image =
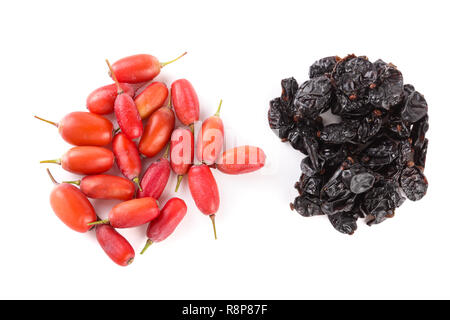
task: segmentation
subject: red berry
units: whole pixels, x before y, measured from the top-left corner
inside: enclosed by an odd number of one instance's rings
[[[109,114],[114,112],[114,103],[117,96],[117,89],[116,84],[111,84],[99,88],[93,91],[88,97],[86,103],[87,109],[91,112],[97,114]],[[135,91],[133,86],[125,83],[121,83],[120,86],[126,94],[132,97]]]
[[[196,93],[192,85],[188,80],[184,79],[180,79],[172,83],[171,87],[172,99],[172,103],[178,119],[185,125],[190,125],[199,120],[199,101]]]
[[[140,93],[134,100],[139,113],[142,119],[149,117],[154,111],[161,107],[162,107],[168,96],[168,90],[165,84],[160,82],[153,82]]]
[[[134,196],[135,191],[135,187],[133,183],[127,179],[121,177],[110,175],[101,174],[97,175],[86,176],[80,180],[72,181],[64,181],[67,183],[72,183],[80,186],[80,190],[89,198],[102,199],[131,200]]]
[[[109,150],[103,147],[87,146],[80,146],[69,149],[60,159],[40,161],[43,163],[52,163],[62,165],[63,169],[73,173],[87,175],[103,173],[111,169],[114,163],[114,154]]]
[[[137,184],[140,189],[139,176],[142,168],[141,159],[136,144],[132,140],[128,139],[126,135],[122,133],[118,133],[114,137],[112,145],[113,151],[116,159],[117,165],[122,174],[127,178],[131,180]]]
[[[160,63],[157,58],[151,55],[147,54],[139,54],[123,58],[115,62],[112,66],[112,70],[116,75],[119,82],[134,83],[146,82],[151,80],[157,76],[160,72],[161,68],[177,60],[186,54],[186,52],[177,58],[171,61],[163,63]]]
[[[187,210],[186,204],[182,199],[176,198],[171,198],[165,205],[161,211],[160,215],[155,219],[151,221],[147,229],[147,235],[148,239],[146,244],[144,248],[141,252],[142,255],[148,247],[154,242],[159,242],[164,240],[173,233],[176,228],[186,214]]]
[[[88,112],[73,112],[68,114],[58,123],[53,122],[36,116],[34,117],[51,124],[57,127],[60,134],[63,139],[70,144],[80,146],[105,146],[111,142],[112,138],[113,125],[109,120],[99,115]]]
[[[128,241],[111,226],[106,224],[96,226],[96,237],[98,242],[106,254],[117,264],[121,266],[126,266],[132,263],[134,259],[135,255],[134,250]]]
[[[210,165],[215,163],[215,161],[222,151],[222,149],[224,138],[224,128],[223,123],[219,116],[222,100],[221,100],[217,111],[214,115],[208,118],[203,122],[200,134],[197,141],[197,156],[198,160],[207,164]]]
[[[206,215],[209,215],[213,223],[215,238],[217,239],[214,220],[216,212],[219,210],[220,200],[217,184],[209,167],[204,164],[199,165],[195,165],[190,168],[188,174],[189,189],[196,205],[201,212]]]
[[[54,212],[59,219],[71,229],[81,233],[86,232],[92,228],[87,224],[96,221],[97,217],[94,209],[90,202],[86,197],[79,189],[72,185],[67,183],[57,183],[48,169],[46,169],[55,186],[50,195],[50,203]]]
[[[245,145],[247,146],[242,146],[233,148],[226,151],[220,156],[217,162],[217,169],[227,174],[240,174],[252,172],[258,170],[264,166],[266,157],[262,149],[252,146]]]
[[[142,190],[138,191],[137,196],[138,198],[147,197],[152,197],[156,199],[159,199],[167,184],[168,180],[170,176],[170,164],[167,158],[167,150],[163,157],[150,165],[147,169],[142,178],[141,183]]]
[[[183,177],[187,173],[193,162],[194,158],[194,136],[191,130],[184,128],[178,128],[172,132],[170,144],[170,164],[172,169],[178,176],[177,181],[177,185],[175,191],[177,191]]]

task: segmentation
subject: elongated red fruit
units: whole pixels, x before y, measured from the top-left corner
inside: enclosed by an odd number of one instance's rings
[[[209,167],[204,164],[199,165],[195,165],[190,168],[188,174],[189,189],[196,205],[201,212],[206,215],[209,215],[212,221],[213,225],[215,238],[217,239],[215,224],[215,215],[219,208],[220,202],[220,198],[217,184]]]
[[[112,145],[117,164],[119,169],[124,176],[129,179],[136,183],[140,190],[140,183],[139,176],[141,172],[142,166],[141,159],[136,144],[132,140],[128,139],[126,135],[122,133],[118,133],[114,137]]]
[[[221,154],[223,145],[224,137],[224,128],[223,123],[220,117],[220,111],[222,103],[221,99],[217,112],[214,115],[208,118],[203,122],[201,130],[197,142],[197,156],[198,160],[207,164],[210,165],[214,163],[219,155]]]
[[[90,223],[89,225],[108,224],[115,228],[129,228],[139,226],[147,223],[156,218],[160,213],[157,202],[154,198],[148,197],[129,200],[116,205],[112,209],[109,213],[108,219]]]
[[[77,188],[70,184],[64,183],[58,184],[48,169],[46,170],[55,186],[50,195],[50,203],[53,210],[57,217],[72,230],[82,233],[86,232],[92,228],[87,224],[97,220],[97,217],[94,208],[84,194]]]
[[[96,114],[88,112],[73,112],[68,114],[58,123],[54,122],[35,116],[38,119],[51,124],[57,127],[60,134],[63,139],[70,144],[80,146],[104,146],[110,143],[112,139],[113,125],[108,119]]]
[[[115,100],[117,96],[117,88],[116,84],[111,84],[99,88],[90,93],[86,101],[86,105],[88,110],[93,113],[102,115],[107,114],[114,112],[114,106]],[[120,86],[127,95],[133,97],[135,92],[134,87],[130,85],[125,83],[121,83]]]
[[[183,200],[179,198],[171,198],[165,205],[161,211],[159,216],[155,219],[151,221],[147,229],[147,235],[148,239],[145,246],[141,252],[142,255],[148,247],[153,243],[162,241],[172,234],[186,214],[187,210],[187,206]]]
[[[163,106],[168,96],[168,90],[165,84],[160,82],[153,82],[142,91],[134,100],[139,113],[142,119],[149,117],[154,111]]]
[[[170,138],[175,125],[175,115],[170,107],[161,107],[152,114],[149,119],[145,127],[144,132],[141,139],[139,143],[139,152],[148,157],[153,157],[159,153],[164,147],[168,142]]]
[[[80,186],[80,189],[88,198],[103,199],[131,200],[135,192],[135,187],[133,183],[129,180],[121,177],[110,175],[101,174],[97,175],[86,176],[80,180],[70,181],[65,181],[65,183],[70,183],[75,184]]]
[[[41,163],[52,163],[62,165],[63,169],[73,173],[87,175],[103,173],[111,169],[114,163],[114,153],[104,147],[86,146],[80,146],[78,147],[74,147],[70,149],[59,159],[41,161]]]
[[[247,173],[255,171],[263,167],[264,166],[266,157],[262,149],[254,146],[245,145],[233,148],[226,151],[220,156],[217,162],[217,169],[224,173],[233,175]]]
[[[106,224],[96,226],[96,237],[98,242],[104,251],[110,258],[113,261],[117,264],[121,266],[126,266],[132,263],[134,259],[135,255],[134,250],[128,241],[111,226]]]
[[[167,158],[168,154],[168,150],[166,150],[164,156],[160,159],[151,164],[147,169],[142,178],[141,182],[141,186],[142,190],[139,190],[137,194],[137,198],[150,197],[158,200],[159,199],[167,184],[168,180],[170,176],[170,164]]]
[[[194,136],[192,131],[188,129],[184,128],[177,128],[172,132],[170,144],[170,164],[173,171],[178,175],[177,179],[177,183],[175,191],[177,191],[179,187],[183,177],[188,171],[192,164],[194,160]]]
[[[128,138],[133,139],[139,138],[143,132],[143,126],[142,121],[136,106],[132,97],[127,94],[125,94],[118,81],[114,73],[108,60],[106,61],[117,87],[117,96],[114,103],[114,112],[119,126],[121,130]]]
[[[117,61],[112,65],[112,69],[116,75],[119,82],[134,83],[146,82],[151,80],[157,76],[162,68],[184,56],[188,52],[185,52],[180,56],[170,61],[161,63],[157,58],[151,55],[147,54],[139,54],[126,57],[121,59]]]
[[[199,120],[199,101],[196,93],[192,85],[188,80],[184,79],[179,79],[172,83],[171,87],[172,101],[173,106],[178,119],[185,125],[190,125]]]

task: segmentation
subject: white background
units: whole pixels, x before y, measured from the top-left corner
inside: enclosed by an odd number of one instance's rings
[[[1,46],[0,55],[1,153],[0,298],[108,298],[183,299],[418,298],[450,298],[450,231],[448,155],[449,141],[449,9],[446,1],[137,1],[11,1],[3,4],[0,13]],[[104,58],[114,60],[136,53],[151,53],[165,62],[185,51],[189,53],[183,59],[165,68],[157,79],[168,84],[179,78],[188,78],[199,94],[202,119],[214,113],[220,98],[224,100],[222,114],[229,144],[253,144],[263,148],[269,158],[266,170],[243,176],[230,176],[214,173],[220,188],[221,206],[216,218],[219,240],[214,241],[210,221],[197,210],[184,182],[179,193],[189,207],[188,214],[171,238],[152,247],[129,267],[121,268],[110,261],[95,241],[95,233],[79,234],[68,229],[52,213],[48,199],[52,186],[39,160],[58,157],[69,147],[58,135],[56,129],[32,118],[34,113],[57,121],[70,111],[85,110],[85,98],[95,88],[110,83]],[[269,100],[280,94],[280,79],[294,75],[299,82],[306,80],[309,65],[322,56],[349,54],[367,55],[372,61],[381,58],[398,66],[407,83],[412,83],[428,100],[430,117],[429,148],[426,172],[430,185],[427,196],[419,202],[406,202],[397,212],[396,217],[380,225],[369,227],[360,222],[356,234],[350,237],[336,232],[325,217],[303,218],[288,208],[295,195],[294,184],[300,174],[299,165],[302,155],[279,141],[269,128],[266,119]],[[138,252],[145,243],[145,226],[132,230],[121,230]],[[115,202],[93,201],[103,218]],[[76,177],[53,165],[52,170],[57,180]],[[173,174],[162,199],[163,204],[173,192],[176,178]]]

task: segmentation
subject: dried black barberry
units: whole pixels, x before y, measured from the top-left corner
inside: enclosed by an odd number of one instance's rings
[[[288,141],[293,148],[307,155],[300,163],[302,174],[295,186],[299,194],[290,206],[303,216],[327,215],[335,230],[345,234],[353,234],[357,227],[357,218],[365,218],[368,225],[377,224],[394,216],[395,211],[405,200],[404,194],[409,199],[415,201],[420,199],[426,194],[428,183],[423,171],[425,166],[428,143],[425,135],[428,130],[428,105],[423,95],[416,91],[412,85],[403,83],[403,75],[395,65],[379,60],[372,63],[366,56],[350,55],[342,59],[336,56],[319,59],[310,66],[308,80],[299,85],[293,77],[282,80],[282,95],[270,102],[268,117],[270,126],[283,141]],[[342,118],[340,122],[324,125],[320,115],[328,110]]]

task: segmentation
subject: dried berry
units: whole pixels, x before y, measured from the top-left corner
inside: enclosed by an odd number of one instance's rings
[[[330,222],[336,230],[342,233],[346,234],[351,235],[355,232],[357,228],[357,224],[356,222],[358,218],[358,214],[356,214],[352,212],[344,212],[342,213],[337,214],[329,216],[328,217]]]
[[[333,95],[333,89],[332,84],[329,78],[325,76],[321,76],[304,82],[299,88],[295,96],[294,105],[297,110],[297,116],[314,119],[321,113],[329,109]]]
[[[318,60],[311,65],[309,71],[309,75],[310,79],[328,74],[332,72],[336,64],[340,59],[339,57],[335,56],[329,56],[331,57],[326,57]]]
[[[377,224],[394,216],[395,211],[404,201],[403,192],[409,200],[417,201],[426,194],[428,183],[424,175],[428,141],[425,136],[428,129],[428,106],[424,97],[410,84],[403,85],[403,75],[395,65],[378,60],[373,63],[363,56],[349,55],[343,59],[333,56],[319,59],[310,66],[308,80],[299,85],[293,77],[282,80],[282,95],[270,102],[269,125],[283,141],[289,141],[292,147],[306,155],[300,163],[302,174],[295,186],[299,194],[291,205],[301,216],[326,215],[335,229],[343,234],[353,234],[357,228],[357,218],[365,218],[368,225]],[[332,113],[341,117],[341,122],[324,125],[321,114],[331,109]]]
[[[415,167],[405,167],[402,171],[400,178],[400,182],[402,190],[404,191],[408,199],[414,201],[420,200],[426,194],[428,186],[428,182],[427,180],[419,168]]]

